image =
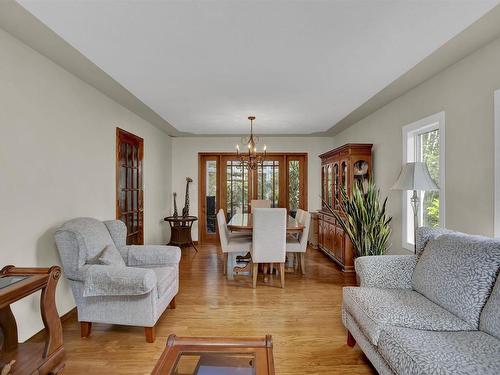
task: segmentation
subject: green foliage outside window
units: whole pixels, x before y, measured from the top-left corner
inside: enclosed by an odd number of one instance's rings
[[[439,186],[440,167],[439,163],[440,153],[439,130],[434,130],[429,132],[419,135],[420,139],[421,155],[421,160],[426,163],[431,176]],[[428,191],[424,193],[423,204],[423,225],[429,227],[438,227],[440,223],[439,211],[440,203],[439,191]]]

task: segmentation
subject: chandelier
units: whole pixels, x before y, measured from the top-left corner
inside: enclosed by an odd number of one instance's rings
[[[253,122],[256,117],[254,116],[249,116],[248,118],[251,123],[250,135],[247,137],[242,137],[241,141],[243,145],[246,145],[248,152],[240,153],[240,148],[238,143],[236,146],[237,156],[242,164],[246,166],[251,170],[257,169],[258,166],[262,166],[266,155],[266,145],[263,146],[263,152],[259,153],[257,151],[257,143],[259,142],[259,138],[253,135]]]

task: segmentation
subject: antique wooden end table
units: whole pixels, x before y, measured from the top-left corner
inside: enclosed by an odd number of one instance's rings
[[[263,338],[200,338],[178,337],[174,335],[170,335],[167,341],[167,346],[153,370],[152,375],[266,375],[275,375],[274,369],[271,334]]]
[[[194,222],[198,220],[198,218],[194,216],[177,216],[179,217],[170,216],[163,219],[168,222],[170,226],[171,230],[171,237],[170,241],[167,245],[183,247],[193,247],[198,253],[198,250],[194,244],[191,234],[191,229]]]
[[[36,374],[43,375],[60,373],[64,366],[64,356],[62,327],[55,303],[55,290],[62,271],[58,266],[47,268],[18,268],[10,265],[3,268],[0,272],[0,327],[2,331],[3,340],[0,353],[0,368],[14,361],[9,374]],[[18,336],[16,320],[10,308],[11,304],[31,294],[41,289],[40,307],[42,319],[46,333],[45,342],[29,342],[18,344]]]

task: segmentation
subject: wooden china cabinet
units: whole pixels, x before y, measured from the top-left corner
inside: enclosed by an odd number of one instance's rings
[[[367,184],[372,172],[372,153],[371,155],[372,144],[346,144],[342,146],[320,155],[322,167],[321,180],[322,178],[322,194],[323,202],[327,202],[330,207],[335,210],[339,210],[339,203],[342,198],[341,191],[344,186],[349,197],[353,184],[357,181],[363,184]],[[321,250],[341,267],[344,272],[354,272],[354,251],[351,242],[339,224],[334,218],[323,203],[322,208],[318,213],[318,243]]]

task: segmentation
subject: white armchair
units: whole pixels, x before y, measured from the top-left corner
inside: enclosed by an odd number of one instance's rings
[[[257,279],[258,269],[258,264],[276,263],[279,264],[279,270],[281,282],[281,287],[284,288],[285,280],[284,266],[286,255],[286,239],[287,211],[283,208],[258,208],[253,210],[253,240],[252,251],[253,273],[253,288],[255,288]]]
[[[294,256],[296,256],[296,262],[300,269],[300,271],[303,275],[305,272],[305,255],[307,248],[310,228],[311,216],[309,212],[304,211],[300,210],[302,211],[300,220],[297,221],[304,226],[303,232],[299,233],[298,238],[291,237],[287,237],[287,241],[286,248],[287,253],[294,253]]]
[[[180,248],[171,246],[126,246],[126,225],[119,220],[101,221],[91,218],[77,218],[67,222],[56,231],[55,239],[62,263],[65,275],[69,279],[77,307],[82,337],[89,337],[93,323],[103,323],[145,327],[146,341],[155,342],[155,324],[168,306],[175,309],[175,297],[179,288],[179,274]],[[110,263],[96,264],[96,258],[103,259],[103,254],[109,250]]]
[[[233,269],[235,264],[236,254],[241,254],[243,255],[251,251],[252,243],[252,239],[247,235],[243,235],[233,234],[228,230],[224,212],[221,208],[217,214],[217,220],[221,247],[223,254],[223,264],[224,272],[230,280],[233,276]]]

